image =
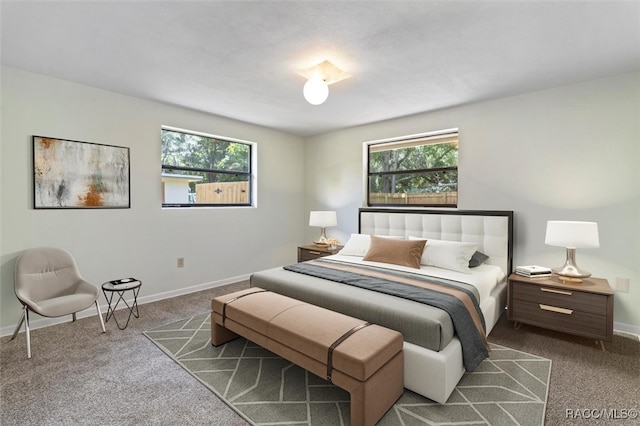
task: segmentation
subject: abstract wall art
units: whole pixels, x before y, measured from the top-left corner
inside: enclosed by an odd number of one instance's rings
[[[34,208],[39,209],[85,209],[108,208],[130,208],[130,173],[129,148],[116,146],[37,136],[33,136]]]

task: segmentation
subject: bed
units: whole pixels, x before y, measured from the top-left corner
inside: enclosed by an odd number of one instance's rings
[[[483,323],[482,339],[488,335],[504,310],[506,302],[506,279],[511,269],[513,245],[513,211],[505,211],[400,209],[361,208],[359,212],[359,230],[352,234],[339,254],[312,261],[262,271],[251,275],[251,286],[259,287],[400,331],[404,337],[404,387],[439,403],[445,403],[469,365],[467,326],[461,327],[458,315],[445,312],[443,308],[381,292],[369,288],[363,285],[370,279],[355,280],[359,275],[350,275],[351,279],[321,278],[313,269],[347,269],[336,273],[349,274],[353,271],[374,275],[387,274],[399,276],[406,280],[421,280],[425,276],[434,282],[443,282],[449,286],[473,295]],[[419,265],[392,264],[371,254],[381,247],[412,246],[414,251],[422,243]],[[467,264],[472,256],[477,263],[467,269]]]

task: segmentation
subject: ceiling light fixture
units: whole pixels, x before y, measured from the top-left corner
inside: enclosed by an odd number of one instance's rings
[[[327,99],[329,92],[328,84],[324,80],[321,76],[317,76],[311,78],[304,84],[303,91],[304,98],[308,101],[307,102],[313,105],[320,105]]]
[[[351,75],[341,70],[329,61],[325,61],[306,69],[296,72],[300,75],[308,79],[304,86],[303,91],[304,98],[312,105],[320,105],[327,99],[329,92],[329,85],[345,79],[351,77]]]

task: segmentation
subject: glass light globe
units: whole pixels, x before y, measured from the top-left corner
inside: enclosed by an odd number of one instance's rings
[[[304,97],[310,104],[315,105],[320,105],[327,99],[329,92],[328,86],[324,80],[320,77],[311,77],[305,84],[303,89],[303,93]]]

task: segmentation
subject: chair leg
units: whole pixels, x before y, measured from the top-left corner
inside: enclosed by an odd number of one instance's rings
[[[14,340],[19,332],[19,331],[21,327],[24,322],[25,318],[24,305],[23,307],[23,311],[21,315],[20,319],[10,340]]]
[[[31,349],[30,336],[29,315],[29,311],[27,307],[25,305],[24,309],[25,317],[25,331],[27,343],[27,358],[31,360]]]
[[[27,306],[23,305],[23,312],[20,319],[18,324],[10,340],[15,339],[24,321],[25,324],[25,332],[27,347],[27,358],[30,359],[31,357],[30,331],[29,320],[29,312]]]
[[[95,303],[98,314],[98,316],[100,320],[102,331],[104,333],[106,333],[106,331],[100,308],[99,307],[98,301],[96,299]]]

